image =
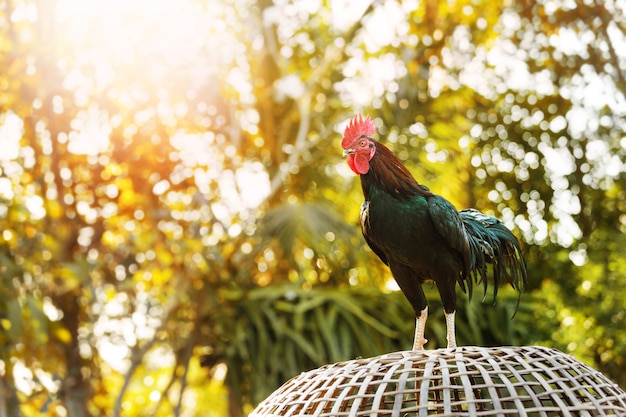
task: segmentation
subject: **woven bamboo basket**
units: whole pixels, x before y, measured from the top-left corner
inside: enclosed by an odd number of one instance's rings
[[[286,382],[255,409],[249,417],[274,416],[315,417],[442,416],[626,416],[626,392],[599,372],[555,349],[533,346],[529,347],[462,347],[452,350],[445,349],[395,352],[367,359],[359,359],[327,365],[301,374]]]

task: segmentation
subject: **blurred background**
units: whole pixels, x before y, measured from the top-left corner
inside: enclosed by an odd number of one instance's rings
[[[292,375],[328,363],[411,348],[414,322],[413,312],[386,269],[364,243],[357,220],[362,196],[359,182],[341,157],[340,139],[347,120],[360,111],[377,120],[378,138],[398,154],[418,180],[462,208],[474,207],[501,218],[522,241],[531,283],[513,320],[517,296],[503,287],[494,306],[491,292],[461,297],[456,329],[460,345],[539,345],[556,347],[603,372],[626,387],[626,256],[626,2],[622,0],[514,0],[499,2],[476,0],[221,0],[0,0],[0,416],[242,416]],[[445,346],[445,326],[436,289],[426,285],[432,312],[426,331],[429,349]]]

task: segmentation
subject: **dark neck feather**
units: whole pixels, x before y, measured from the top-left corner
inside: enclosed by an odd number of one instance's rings
[[[402,163],[387,147],[380,143],[375,141],[376,151],[370,162],[370,169],[367,174],[361,175],[361,180],[365,199],[368,200],[373,186],[380,189],[395,198],[402,200],[409,199],[420,195],[425,196],[431,195],[430,191],[418,184],[406,167]]]

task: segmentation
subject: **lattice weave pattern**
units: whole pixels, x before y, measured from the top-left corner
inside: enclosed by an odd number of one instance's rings
[[[367,359],[360,359],[328,365],[302,374],[285,383],[254,410],[250,417],[273,416],[324,417],[391,416],[395,417],[418,416],[626,416],[626,392],[600,373],[558,350],[541,347],[520,347],[498,348],[462,347],[453,350],[401,351]]]

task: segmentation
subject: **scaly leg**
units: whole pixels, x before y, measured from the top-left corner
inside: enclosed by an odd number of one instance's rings
[[[444,311],[446,321],[447,333],[447,344],[448,342],[447,349],[453,349],[457,347],[455,333],[455,311],[448,313]]]
[[[425,327],[428,315],[428,307],[426,306],[420,313],[420,315],[416,319],[415,337],[414,338],[413,350],[424,350],[424,346],[427,342],[427,339],[424,338]]]

